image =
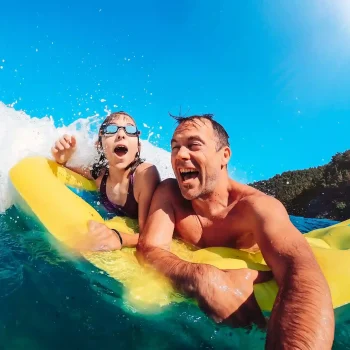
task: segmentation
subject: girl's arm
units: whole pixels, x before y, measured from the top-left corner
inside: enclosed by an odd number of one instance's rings
[[[99,251],[109,251],[118,250],[124,247],[136,247],[139,238],[139,234],[130,234],[119,232],[121,236],[123,244],[122,245],[118,235],[111,229],[104,224],[92,221],[88,223],[89,228],[88,233],[84,240],[78,244],[76,248],[80,250]],[[139,206],[138,210],[139,232],[141,233],[145,225],[154,191],[160,182],[160,177],[157,169],[154,165],[143,163],[136,168],[135,175],[134,195]]]
[[[93,179],[89,168],[85,166],[77,167],[72,167],[65,165],[72,156],[75,151],[76,147],[76,137],[72,136],[66,134],[58,139],[55,143],[51,150],[52,155],[56,162],[81,175],[90,180]]]

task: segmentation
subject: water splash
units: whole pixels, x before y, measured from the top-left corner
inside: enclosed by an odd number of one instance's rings
[[[0,213],[2,213],[13,204],[9,188],[9,183],[8,172],[17,162],[26,157],[31,156],[43,156],[52,159],[51,152],[51,147],[56,139],[65,134],[72,134],[76,136],[78,148],[67,165],[73,166],[90,165],[97,156],[95,145],[97,138],[97,131],[100,124],[105,116],[94,115],[87,118],[81,118],[66,126],[56,127],[53,116],[49,116],[41,118],[32,117],[23,112],[15,109],[15,104],[9,105],[0,102],[0,117],[2,126],[0,130]],[[174,176],[170,162],[170,153],[153,145],[147,140],[141,140],[142,146],[142,157],[147,161],[156,165],[160,173],[162,179]]]

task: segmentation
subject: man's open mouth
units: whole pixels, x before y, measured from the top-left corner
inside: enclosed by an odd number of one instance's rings
[[[186,181],[190,179],[194,179],[198,177],[199,173],[199,171],[194,168],[180,168],[179,171],[180,175],[182,179],[182,181]]]
[[[116,155],[120,157],[124,155],[128,152],[128,148],[125,146],[123,145],[119,145],[115,147],[114,151]]]

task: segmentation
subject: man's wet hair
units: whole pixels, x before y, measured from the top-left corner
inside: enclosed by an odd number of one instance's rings
[[[192,115],[192,116],[185,117],[187,116],[175,116],[170,114],[170,116],[176,120],[178,124],[179,125],[180,125],[186,122],[192,122],[197,123],[199,119],[200,120],[208,120],[211,124],[217,139],[217,145],[216,150],[218,151],[224,147],[229,147],[229,136],[224,127],[219,123],[213,119],[213,114]]]

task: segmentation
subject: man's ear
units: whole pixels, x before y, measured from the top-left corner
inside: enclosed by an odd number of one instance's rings
[[[229,147],[227,146],[226,146],[221,150],[222,154],[222,167],[228,166],[227,165],[231,157],[231,151]]]

